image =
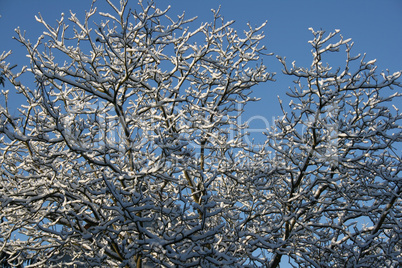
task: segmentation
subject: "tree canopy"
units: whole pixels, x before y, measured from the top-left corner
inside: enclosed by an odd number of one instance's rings
[[[344,39],[338,30],[328,33],[311,29],[312,64],[306,67],[289,66],[284,58],[277,56],[285,74],[295,78],[294,86],[288,90],[289,106],[280,102],[283,115],[275,119],[275,126],[266,130],[263,145],[251,144],[245,140],[247,126],[239,120],[247,104],[257,100],[251,95],[254,85],[275,80],[261,60],[269,54],[261,43],[264,25],[249,28],[240,35],[233,27],[233,21],[226,21],[214,10],[212,22],[193,27],[195,19],[182,15],[172,19],[167,10],[159,10],[153,2],[146,4],[140,1],[137,9],[131,11],[126,0],[118,6],[107,0],[114,13],[98,12],[94,4],[81,21],[73,12],[66,22],[64,13],[54,28],[40,16],[36,18],[46,30],[33,44],[18,29],[16,40],[26,47],[31,64],[15,74],[7,61],[10,52],[0,54],[0,66],[6,89],[2,91],[4,102],[0,107],[0,212],[0,247],[9,265],[20,265],[29,259],[32,266],[151,267],[233,267],[278,267],[286,255],[293,265],[300,267],[350,267],[379,266],[396,267],[402,262],[401,245],[401,155],[397,154],[402,140],[400,111],[392,104],[398,102],[401,72],[378,72],[374,60],[366,60],[364,55],[353,55],[351,39]],[[26,102],[16,109],[9,103],[8,88],[24,96]],[[338,68],[329,67],[325,59],[334,53],[345,58],[347,64]],[[24,84],[20,79],[26,73],[34,74],[35,86]],[[100,16],[98,24],[91,22]]]

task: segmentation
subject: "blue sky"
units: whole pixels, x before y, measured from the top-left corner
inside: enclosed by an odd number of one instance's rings
[[[246,1],[234,0],[219,1],[215,0],[182,0],[172,1],[156,0],[157,5],[162,8],[171,5],[170,15],[179,14],[185,11],[188,18],[198,16],[195,26],[212,19],[211,8],[216,9],[221,5],[221,13],[226,20],[235,20],[234,28],[241,30],[245,28],[247,22],[256,26],[267,20],[268,24],[265,29],[266,36],[264,43],[270,52],[287,57],[289,63],[294,60],[299,65],[308,67],[311,61],[310,46],[307,42],[313,36],[307,28],[312,27],[316,30],[321,29],[328,31],[339,29],[345,38],[352,38],[355,43],[353,50],[355,54],[367,52],[367,59],[377,59],[379,70],[388,69],[392,72],[402,70],[402,0],[396,0],[339,0],[335,1],[315,0],[304,1],[296,0],[271,1],[267,0],[250,0]],[[53,24],[63,11],[67,15],[71,9],[81,19],[84,15],[84,10],[88,10],[92,0],[0,0],[0,33],[1,37],[0,51],[14,50],[14,56],[9,59],[20,66],[28,64],[23,47],[11,37],[15,35],[14,30],[18,26],[23,30],[27,30],[27,36],[33,43],[43,30],[40,24],[35,21],[34,15],[40,12],[46,21]],[[292,85],[291,79],[280,74],[281,66],[274,56],[264,60],[269,71],[278,73],[276,82],[271,82],[257,86],[254,95],[263,99],[259,102],[249,107],[244,119],[245,122],[254,116],[266,118],[270,123],[272,118],[281,114],[277,101],[277,95],[284,96],[288,87]],[[100,11],[105,4],[106,0],[97,0]],[[131,0],[130,5],[135,8],[136,0]]]

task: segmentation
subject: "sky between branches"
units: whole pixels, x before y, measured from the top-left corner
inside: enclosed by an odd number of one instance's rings
[[[170,1],[156,0],[157,7],[164,8],[171,4],[170,16],[180,15],[184,10],[187,18],[199,16],[193,27],[197,27],[200,23],[213,20],[211,9],[217,9],[221,5],[221,13],[226,20],[235,20],[234,28],[240,32],[247,27],[247,23],[256,26],[268,21],[265,31],[266,37],[263,44],[267,47],[267,52],[272,52],[277,55],[286,56],[289,63],[295,60],[297,65],[308,67],[311,62],[310,45],[307,43],[312,37],[309,27],[319,30],[333,31],[339,28],[344,38],[352,38],[355,43],[353,50],[355,54],[362,53],[367,53],[367,60],[376,59],[380,71],[387,68],[392,72],[402,69],[402,2],[398,0],[376,1],[357,0],[325,1],[314,0],[304,1],[293,0],[279,1],[273,1],[253,0],[249,1],[233,0],[220,1],[212,0],[203,1],[185,0]],[[65,1],[43,0],[0,0],[0,52],[4,51],[13,50],[14,54],[10,59],[20,66],[29,63],[25,57],[26,52],[22,46],[11,37],[15,35],[14,29],[19,26],[22,30],[26,30],[28,37],[33,43],[44,29],[34,20],[39,11],[46,21],[53,25],[63,11],[68,18],[70,10],[77,14],[78,18],[84,18],[85,10],[89,10],[92,0],[73,0]],[[259,103],[255,103],[246,108],[246,114],[242,117],[243,122],[250,121],[251,125],[258,127],[268,123],[261,123],[261,117],[272,125],[272,118],[280,115],[277,95],[285,98],[285,93],[288,87],[293,85],[291,79],[281,75],[281,66],[276,58],[272,56],[264,59],[264,64],[268,66],[268,71],[277,73],[277,81],[260,85],[254,89],[254,95],[262,99]],[[102,11],[108,8],[105,0],[97,0],[96,6]],[[135,0],[130,0],[129,5],[133,8],[138,8]],[[343,64],[345,60],[344,55],[340,55],[339,64]]]

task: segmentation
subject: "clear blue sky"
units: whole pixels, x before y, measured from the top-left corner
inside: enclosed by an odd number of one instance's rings
[[[270,52],[287,57],[289,63],[294,60],[300,65],[308,67],[311,61],[310,47],[307,42],[312,36],[308,28],[321,29],[328,31],[339,29],[345,38],[351,38],[355,41],[354,50],[355,54],[367,52],[367,59],[376,59],[380,71],[387,68],[394,72],[402,69],[402,0],[339,0],[335,1],[317,0],[247,0],[228,0],[224,1],[210,0],[180,0],[172,1],[156,0],[157,5],[163,8],[169,4],[172,6],[170,15],[179,14],[184,10],[188,18],[198,16],[197,25],[205,21],[210,21],[212,17],[210,10],[221,5],[221,12],[226,20],[235,20],[235,28],[240,30],[245,28],[247,21],[252,25],[259,25],[267,20],[265,44]],[[63,12],[67,15],[70,9],[77,14],[79,18],[83,18],[84,11],[89,9],[92,0],[0,0],[0,53],[5,50],[13,50],[15,54],[11,59],[21,66],[28,63],[24,56],[25,52],[19,43],[11,39],[17,26],[27,31],[27,37],[34,41],[44,29],[35,20],[34,16],[40,11],[46,21],[52,24]],[[291,80],[281,75],[277,75],[277,82],[264,84],[255,88],[254,95],[262,98],[261,102],[249,108],[243,120],[245,121],[254,116],[261,116],[271,121],[272,116],[281,115],[277,103],[277,95],[284,96],[287,89],[291,84]],[[269,71],[280,73],[282,68],[274,56],[264,61]],[[100,11],[105,4],[106,0],[97,0]],[[130,5],[135,8],[136,0],[130,0]]]
[[[328,31],[339,29],[345,38],[352,38],[355,43],[354,50],[355,54],[367,52],[367,59],[376,59],[380,70],[388,68],[393,72],[402,69],[402,0],[394,0],[371,1],[363,0],[340,0],[334,1],[312,0],[275,0],[227,0],[223,1],[211,0],[178,0],[174,1],[156,0],[157,5],[162,8],[171,5],[170,15],[179,14],[184,10],[188,18],[198,16],[197,25],[212,18],[211,8],[217,9],[221,4],[221,12],[226,20],[235,20],[234,28],[241,30],[245,28],[248,21],[251,25],[259,25],[267,20],[266,35],[264,42],[270,52],[287,57],[289,63],[295,59],[297,64],[308,67],[311,62],[310,45],[306,42],[313,36],[307,28],[312,27],[316,30],[321,29]],[[6,50],[13,50],[15,55],[11,59],[20,65],[27,64],[24,50],[12,37],[17,26],[27,31],[27,37],[34,41],[44,29],[36,22],[34,17],[39,11],[48,23],[53,24],[63,11],[67,16],[70,10],[76,13],[79,18],[83,18],[85,10],[89,9],[92,0],[0,0],[0,33],[1,37],[0,52]],[[252,115],[261,115],[271,121],[272,116],[280,115],[277,102],[277,95],[284,96],[287,89],[291,85],[291,79],[280,74],[281,66],[274,56],[264,61],[269,71],[279,73],[276,77],[277,82],[264,84],[255,88],[254,95],[262,98],[261,102],[248,108],[244,121],[248,120]],[[100,11],[106,4],[106,0],[96,0]],[[136,0],[129,0],[132,7],[136,8]],[[113,0],[116,4],[119,0]]]

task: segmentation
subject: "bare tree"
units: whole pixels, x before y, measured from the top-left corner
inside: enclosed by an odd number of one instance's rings
[[[400,157],[395,148],[402,139],[399,123],[402,115],[388,103],[399,97],[400,93],[389,94],[388,87],[399,86],[400,73],[375,75],[374,61],[365,62],[363,57],[352,57],[350,39],[330,43],[337,33],[313,32],[313,62],[310,68],[288,67],[282,58],[286,74],[297,77],[296,86],[288,94],[292,100],[289,111],[283,106],[284,115],[276,120],[276,128],[268,129],[266,143],[261,147],[245,143],[245,126],[239,119],[246,103],[256,100],[250,96],[252,86],[273,79],[260,60],[265,48],[259,44],[263,37],[261,27],[251,28],[240,35],[214,11],[212,23],[204,23],[193,29],[194,19],[172,18],[152,4],[144,5],[140,2],[138,11],[129,11],[126,0],[118,7],[107,1],[115,13],[98,13],[93,5],[81,22],[72,12],[69,19],[74,27],[68,27],[63,16],[54,28],[46,23],[40,15],[36,18],[47,29],[37,42],[31,43],[19,30],[17,40],[26,47],[32,64],[15,75],[5,60],[9,53],[2,53],[0,66],[5,77],[26,100],[16,114],[8,104],[7,91],[3,91],[5,105],[0,107],[0,175],[0,196],[2,221],[0,225],[0,249],[13,258],[10,265],[21,265],[27,258],[35,260],[34,266],[67,266],[171,267],[258,266],[277,267],[285,254],[301,267],[362,266],[372,263],[396,267],[402,260],[401,249]],[[342,47],[346,47],[346,67],[334,71],[322,61],[326,53],[337,51]],[[35,75],[36,86],[31,88],[21,83],[19,77],[26,72]],[[104,20],[94,26],[89,23],[99,16]],[[14,238],[18,232],[24,239]]]
[[[277,267],[284,255],[288,255],[298,267],[394,267],[402,262],[401,244],[401,174],[402,164],[400,155],[402,136],[400,123],[402,115],[393,104],[402,93],[389,91],[392,86],[402,86],[397,80],[402,72],[376,74],[375,60],[365,61],[365,55],[351,56],[352,42],[341,37],[338,41],[332,42],[340,30],[328,34],[310,29],[315,37],[309,42],[312,46],[312,63],[309,68],[299,67],[293,62],[291,68],[286,64],[285,59],[278,57],[284,68],[284,73],[294,77],[295,85],[287,94],[291,100],[288,109],[281,104],[284,116],[277,119],[275,128],[268,131],[266,145],[260,154],[260,162],[270,157],[269,166],[261,176],[259,171],[253,175],[251,185],[261,185],[252,192],[253,201],[248,203],[250,208],[260,207],[265,209],[252,209],[246,214],[250,225],[266,227],[257,231],[250,230],[248,243],[257,245],[267,251],[269,267]],[[346,66],[335,70],[324,61],[326,57],[334,59],[332,52],[338,52],[343,47],[346,52]]]
[[[12,74],[4,62],[2,66],[7,78],[26,99],[28,104],[20,108],[20,116],[12,116],[7,106],[1,108],[2,155],[1,212],[6,219],[1,226],[2,250],[6,252],[26,252],[38,260],[36,265],[45,265],[72,254],[75,264],[122,266],[161,265],[168,267],[179,266],[234,264],[249,252],[242,252],[237,230],[230,223],[233,208],[220,195],[234,185],[227,174],[232,173],[235,152],[244,146],[239,135],[231,136],[232,128],[241,129],[236,119],[241,115],[243,105],[254,99],[249,96],[251,86],[272,79],[258,59],[264,49],[258,42],[264,37],[260,32],[263,25],[255,29],[251,27],[241,37],[230,27],[233,22],[225,22],[215,10],[212,23],[204,23],[192,30],[186,25],[194,21],[180,16],[176,19],[166,16],[167,10],[159,10],[152,3],[144,7],[140,1],[140,11],[129,11],[125,0],[118,8],[108,1],[115,14],[98,12],[105,19],[93,29],[89,22],[98,15],[94,6],[86,14],[85,20],[81,21],[72,13],[69,19],[75,28],[67,27],[63,15],[56,27],[49,26],[40,15],[36,19],[47,29],[36,43],[30,43],[19,30],[17,40],[27,48],[32,67],[24,70],[34,73],[37,87],[31,89],[17,81],[20,74]],[[16,230],[28,237],[24,242],[11,240]]]

